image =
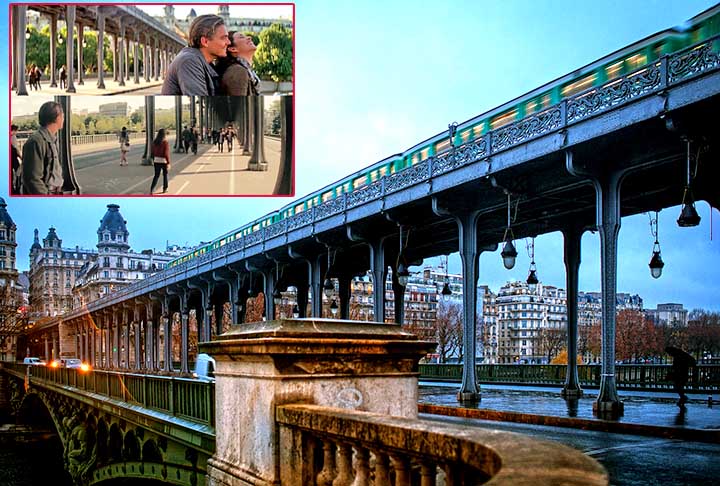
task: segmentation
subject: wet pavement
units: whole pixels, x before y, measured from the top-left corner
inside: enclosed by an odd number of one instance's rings
[[[592,405],[597,395],[597,390],[584,390],[584,396],[574,404],[566,402],[560,395],[561,388],[494,385],[481,385],[482,400],[468,411],[460,406],[468,407],[467,403],[460,404],[455,397],[460,385],[453,383],[420,382],[418,403],[451,408],[440,413],[422,413],[420,417],[435,421],[520,433],[546,440],[556,441],[572,447],[599,461],[607,469],[611,485],[643,486],[648,485],[679,486],[720,484],[720,443],[717,439],[720,432],[720,405],[717,394],[713,395],[714,403],[712,408],[708,407],[708,395],[689,395],[690,400],[684,413],[676,406],[677,395],[672,393],[624,391],[618,392],[624,404],[624,415],[616,422],[598,420],[593,416]],[[458,413],[467,412],[466,416],[454,416],[453,410]],[[549,418],[540,422],[533,422],[533,418]],[[493,417],[489,421],[482,417]]]
[[[560,394],[561,388],[543,387],[529,387],[494,385],[481,385],[482,399],[476,406],[465,403],[459,403],[455,396],[460,385],[452,383],[420,382],[419,402],[435,405],[472,408],[567,418],[574,418],[595,420],[592,407],[597,395],[597,390],[584,390],[584,395],[575,402],[563,399]],[[718,394],[712,396],[714,403],[713,408],[708,407],[708,395],[689,394],[690,401],[683,413],[676,404],[677,394],[660,392],[619,391],[620,397],[624,404],[624,415],[617,421],[622,423],[666,427],[708,430],[720,430],[720,403]]]

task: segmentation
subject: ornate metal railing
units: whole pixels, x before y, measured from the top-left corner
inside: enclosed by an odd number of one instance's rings
[[[555,385],[562,386],[565,382],[567,365],[547,365],[483,364],[477,366],[477,377],[480,382],[487,383],[521,384],[526,385]],[[673,382],[667,378],[672,365],[621,364],[615,366],[615,376],[618,389],[629,390],[672,390]],[[689,370],[687,387],[689,391],[706,392],[720,392],[720,365],[699,365]],[[462,364],[420,364],[420,378],[426,380],[451,381],[462,381]],[[578,375],[581,386],[596,387],[600,385],[601,373],[601,365],[578,365]]]
[[[82,372],[77,369],[55,368],[40,366],[30,366],[30,383],[46,383],[67,386],[83,391],[94,393],[130,404],[141,405],[146,408],[163,412],[178,417],[213,426],[215,418],[214,401],[215,388],[214,383],[194,379],[125,373],[97,370]],[[25,375],[29,366],[16,363],[3,363],[3,367]]]
[[[443,484],[448,486],[489,484],[500,485],[535,484],[593,485],[608,484],[607,474],[597,462],[568,447],[552,442],[546,442],[511,433],[456,426],[451,424],[310,405],[286,405],[276,408],[276,421],[280,429],[280,483],[286,486],[364,485],[368,484],[406,486]]]
[[[332,199],[299,214],[278,222],[192,260],[165,270],[129,286],[111,296],[93,303],[99,307],[147,287],[161,280],[171,278],[212,260],[225,257],[230,251],[242,252],[269,239],[342,213],[351,208],[384,198],[388,195],[442,175],[543,136],[565,129],[569,126],[649,95],[661,93],[670,86],[682,83],[720,68],[720,36],[714,36],[708,40],[669,55],[625,75],[562,100],[559,104],[487,133],[481,137],[395,173],[383,177],[372,184],[360,187],[336,199]]]

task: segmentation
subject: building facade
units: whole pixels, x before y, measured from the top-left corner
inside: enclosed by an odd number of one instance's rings
[[[97,242],[96,249],[85,249],[78,246],[72,248],[64,247],[54,227],[50,228],[47,235],[40,244],[38,230],[35,230],[35,239],[30,251],[29,292],[30,320],[59,315],[98,298],[104,295],[164,268],[167,263],[177,256],[178,251],[158,253],[151,250],[144,250],[138,253],[131,250],[126,223],[119,211],[119,205],[109,204],[97,232]]]
[[[239,31],[244,33],[251,32],[257,34],[274,24],[278,23],[287,28],[292,29],[292,21],[288,19],[276,18],[278,19],[240,17],[231,17],[228,5],[219,5],[216,14],[222,18],[228,31]],[[168,28],[173,30],[182,36],[186,38],[193,20],[198,16],[195,9],[191,9],[188,15],[184,18],[176,18],[175,13],[175,8],[171,5],[164,6],[164,15],[161,17],[155,17]]]
[[[0,197],[0,295],[2,299],[2,304],[0,310],[0,360],[7,360],[12,361],[16,359],[15,353],[20,321],[23,317],[23,286],[19,284],[19,275],[16,265],[16,233],[17,227],[7,210],[7,205],[4,199]]]
[[[688,326],[688,311],[684,308],[683,304],[673,303],[666,303],[662,304],[658,304],[656,309],[647,309],[644,311],[647,318],[653,321],[656,326],[665,326],[677,324],[684,326]]]

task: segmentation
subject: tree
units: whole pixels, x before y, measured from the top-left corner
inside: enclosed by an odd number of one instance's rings
[[[565,347],[567,340],[567,333],[565,329],[560,329],[544,328],[540,330],[539,337],[539,350],[543,355],[547,356],[547,362],[550,363],[557,354]]]
[[[558,365],[556,364],[564,365],[568,365],[568,356],[567,349],[563,348],[550,362],[550,364]],[[583,364],[582,356],[578,355],[576,360],[578,364]]]
[[[253,67],[257,74],[264,79],[270,79],[276,82],[291,81],[293,74],[293,60],[292,31],[280,24],[274,24],[260,33],[260,43],[253,59]]]
[[[439,303],[436,314],[434,339],[438,343],[437,350],[440,363],[445,363],[453,354],[457,354],[460,359],[462,359],[462,351],[463,329],[462,309],[460,305],[456,303]]]
[[[707,354],[714,356],[720,355],[720,312],[711,312],[700,309],[694,309],[688,317],[687,336],[687,350],[698,359],[702,359]]]
[[[616,320],[616,358],[622,360],[630,360],[658,356],[662,354],[662,340],[652,321],[648,319],[642,311],[630,309],[624,309],[618,312]]]

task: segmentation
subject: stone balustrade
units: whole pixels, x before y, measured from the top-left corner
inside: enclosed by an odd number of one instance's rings
[[[483,484],[520,486],[553,484],[590,486],[608,484],[608,478],[603,468],[595,461],[564,445],[534,439],[518,434],[458,426],[429,420],[416,419],[310,405],[284,405],[276,409],[276,421],[279,426],[280,482],[283,486],[349,486],[368,485],[423,486],[444,485],[448,486]]]

